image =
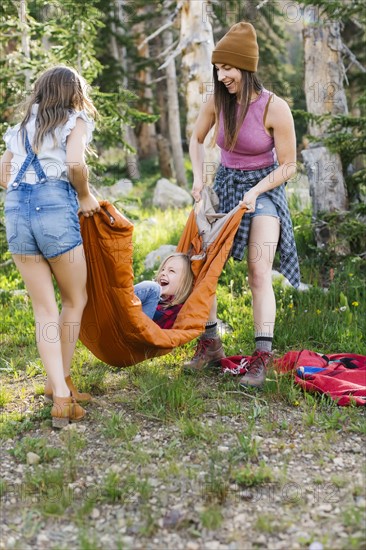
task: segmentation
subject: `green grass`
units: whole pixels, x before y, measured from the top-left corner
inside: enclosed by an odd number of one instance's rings
[[[139,390],[139,395],[136,401],[136,410],[143,413],[144,415],[165,420],[176,420],[185,417],[192,417],[201,413],[204,409],[204,401],[197,389],[195,380],[191,380],[180,376],[174,376],[152,369],[150,369],[142,374],[137,381]]]
[[[0,408],[3,408],[6,404],[11,402],[12,398],[12,394],[10,390],[8,388],[2,387],[0,389]]]
[[[101,418],[100,421],[102,426],[101,431],[107,438],[123,440],[124,441],[129,441],[138,433],[139,429],[138,424],[127,421],[124,414],[120,412],[112,412],[111,416]]]
[[[112,503],[119,502],[127,504],[136,500],[145,503],[148,501],[152,493],[152,488],[147,479],[131,473],[124,477],[120,474],[116,472],[110,471],[106,475],[102,484],[102,501]]]
[[[40,466],[35,468],[31,471],[28,471],[25,478],[25,486],[23,489],[28,496],[33,496],[35,501],[35,507],[46,516],[61,516],[70,505],[73,499],[72,491],[68,487],[66,483],[65,473],[63,468],[44,468]]]
[[[181,429],[182,437],[189,440],[194,441],[198,441],[213,442],[216,438],[216,433],[213,429],[196,419],[194,419],[183,417],[178,424]]]
[[[207,508],[200,514],[200,518],[203,526],[204,527],[210,530],[214,530],[218,529],[221,525],[223,520],[223,515],[221,509],[217,506],[212,506]]]
[[[24,437],[21,441],[17,442],[11,451],[10,451],[13,456],[18,460],[25,463],[27,459],[27,453],[32,452],[38,455],[41,463],[50,462],[62,454],[60,449],[49,446],[46,438],[40,438]]]
[[[258,465],[248,464],[237,470],[233,472],[233,480],[241,487],[253,487],[267,483],[272,482],[274,478],[273,472],[266,465],[262,460]]]

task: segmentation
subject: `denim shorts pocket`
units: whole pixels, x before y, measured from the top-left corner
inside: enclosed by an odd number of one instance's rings
[[[6,235],[8,243],[9,243],[17,237],[18,227],[18,222],[20,207],[18,206],[12,206],[10,207],[5,207],[5,215]]]
[[[48,205],[38,206],[36,209],[37,216],[42,233],[46,237],[52,237],[58,239],[60,239],[68,233],[70,225],[70,207],[67,203],[62,205]]]

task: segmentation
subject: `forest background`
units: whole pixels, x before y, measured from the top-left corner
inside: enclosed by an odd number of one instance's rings
[[[216,42],[238,20],[248,20],[256,26],[260,51],[259,75],[266,88],[286,98],[293,110],[297,130],[299,179],[306,172],[310,187],[315,240],[318,248],[327,248],[329,254],[363,254],[364,241],[365,148],[365,11],[360,0],[305,1],[301,3],[279,0],[214,1],[186,0],[157,2],[114,0],[69,1],[8,0],[1,5],[0,133],[16,120],[22,102],[40,71],[52,64],[65,63],[76,67],[93,87],[93,96],[101,115],[94,141],[98,156],[91,159],[93,170],[92,184],[110,184],[126,176],[136,183],[141,179],[141,167],[147,161],[158,163],[160,174],[189,189],[190,174],[186,161],[189,138],[200,106],[212,91],[211,52]],[[218,151],[207,149],[207,182],[211,181],[218,162]]]

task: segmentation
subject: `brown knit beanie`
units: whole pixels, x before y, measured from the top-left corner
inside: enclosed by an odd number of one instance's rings
[[[220,63],[221,64],[227,64],[233,67],[253,72],[257,71],[259,55],[255,28],[250,23],[244,22],[239,22],[231,27],[229,31],[224,36],[217,44],[212,54],[212,64]]]

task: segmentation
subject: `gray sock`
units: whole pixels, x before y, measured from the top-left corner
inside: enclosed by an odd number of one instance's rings
[[[255,335],[256,349],[260,351],[272,352],[272,345],[273,337],[270,333],[266,333],[258,332],[259,333],[255,333]]]
[[[206,323],[205,328],[205,332],[202,334],[201,339],[212,339],[217,337],[218,336],[217,331],[217,321],[213,322],[210,322]]]

